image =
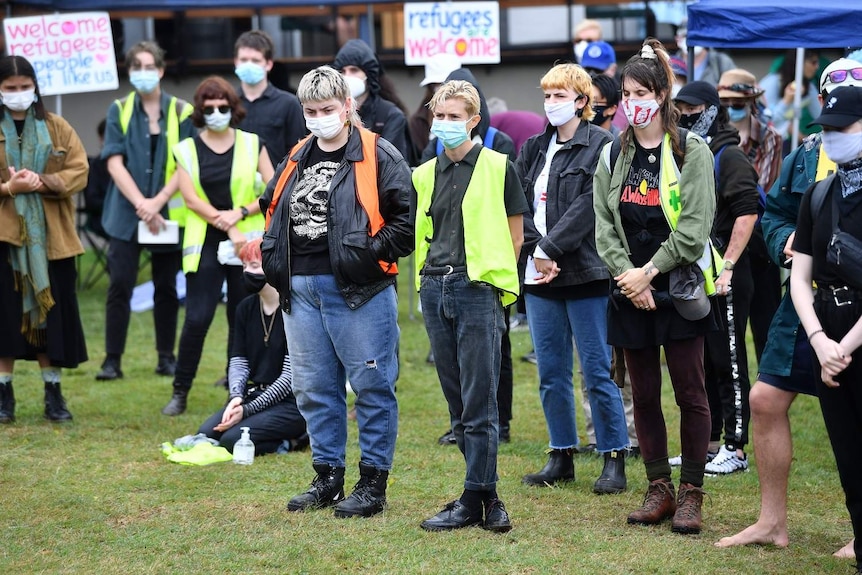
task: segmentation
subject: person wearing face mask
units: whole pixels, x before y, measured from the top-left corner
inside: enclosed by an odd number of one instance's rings
[[[515,165],[531,209],[524,219],[524,248],[528,256],[523,278],[528,320],[538,363],[539,391],[550,437],[548,462],[541,471],[523,476],[523,483],[535,486],[548,486],[575,479],[573,455],[578,443],[574,401],[572,341],[574,337],[595,427],[597,450],[604,458],[604,469],[592,488],[595,493],[621,493],[626,489],[625,454],[629,444],[620,389],[611,378],[611,349],[606,342],[609,273],[596,251],[592,199],[592,176],[602,148],[612,139],[610,133],[590,123],[594,114],[589,97],[593,87],[589,74],[580,65],[559,63],[546,73],[540,83],[544,96],[544,106],[549,125],[544,133],[533,137],[526,142]]]
[[[786,547],[790,542],[787,507],[788,481],[792,462],[794,458],[789,411],[798,394],[817,396],[817,378],[812,365],[812,351],[805,332],[801,326],[788,288],[769,327],[769,338],[760,360],[758,377],[749,395],[754,433],[753,440],[760,490],[761,507],[757,521],[734,535],[720,539],[715,546],[722,547],[756,544]],[[812,184],[823,180],[836,171],[836,164],[828,156],[822,144],[821,132],[811,135],[784,160],[779,177],[769,192],[761,224],[771,260],[787,269],[791,268],[795,254],[793,249],[798,217],[804,193]],[[862,86],[862,80],[853,79],[852,70],[862,68],[862,63],[842,58],[828,65],[821,76],[819,98],[823,103],[838,86]],[[854,558],[854,540],[833,554],[843,558]]]
[[[620,87],[619,83],[615,78],[602,74],[600,75],[594,75],[591,80],[592,84],[590,104],[595,114],[591,121],[595,125],[609,131],[613,137],[620,135],[620,129],[613,125],[614,118],[619,108],[620,94]]]
[[[74,195],[84,189],[87,183],[88,163],[85,149],[73,128],[61,117],[47,112],[40,94],[36,73],[29,61],[20,56],[0,57],[0,126],[3,136],[0,146],[0,335],[0,424],[15,422],[15,399],[12,379],[16,360],[37,361],[44,381],[44,417],[53,422],[70,421],[72,417],[61,391],[61,368],[74,368],[88,359],[76,293],[76,257],[84,252],[76,230]]]
[[[134,45],[127,51],[125,59],[134,91],[125,98],[112,103],[108,110],[105,140],[100,157],[106,159],[112,180],[103,205],[102,224],[109,237],[107,264],[110,280],[106,299],[105,346],[106,356],[95,378],[104,382],[123,378],[121,362],[125,349],[131,310],[130,300],[138,275],[141,250],[150,251],[154,296],[153,318],[158,359],[155,374],[171,377],[175,371],[175,347],[179,305],[176,289],[176,276],[181,268],[181,243],[141,245],[137,237],[138,222],[145,222],[151,231],[158,233],[169,219],[182,227],[185,221],[186,209],[177,185],[176,164],[170,150],[172,146],[196,132],[189,119],[192,109],[190,104],[163,91],[160,82],[165,70],[164,52],[157,44],[146,41]]]
[[[699,533],[702,522],[703,477],[710,429],[709,408],[704,386],[703,358],[705,334],[714,328],[703,269],[698,261],[709,254],[708,241],[715,209],[713,158],[706,143],[695,132],[678,130],[679,113],[670,100],[673,77],[668,54],[660,42],[648,37],[639,52],[627,61],[622,71],[622,104],[630,125],[618,139],[604,147],[593,178],[593,202],[596,216],[595,237],[597,250],[614,280],[612,296],[608,309],[608,343],[623,348],[633,395],[635,425],[649,485],[642,507],[629,514],[627,521],[632,524],[657,524],[671,517],[674,533]],[[678,498],[671,480],[665,421],[662,411],[660,347],[663,347],[670,378],[681,413],[680,433],[683,455]]]
[[[324,65],[304,74],[297,91],[311,136],[296,145],[269,184],[260,202],[268,220],[261,250],[267,282],[279,291],[286,337],[291,354],[297,404],[308,425],[315,476],[308,490],[290,499],[287,510],[298,512],[335,506],[334,515],[340,518],[374,516],[385,509],[387,479],[392,466],[398,429],[398,408],[394,390],[398,369],[396,353],[399,335],[395,286],[398,259],[412,252],[414,194],[406,161],[389,141],[362,127],[345,77],[333,68]],[[347,438],[347,404],[345,383],[348,378],[354,391],[359,438],[359,479],[349,497],[344,497]]]
[[[273,165],[280,163],[286,154],[306,133],[301,107],[295,95],[277,88],[269,82],[268,75],[273,67],[273,57],[274,49],[272,39],[266,32],[259,30],[251,30],[240,35],[234,46],[234,56],[235,72],[241,83],[238,91],[241,103],[247,114],[238,127],[244,131],[257,134],[264,141]]]
[[[727,70],[737,68],[732,58],[726,53],[701,46],[694,46],[694,68],[688,77],[688,81],[704,81],[714,86],[718,84],[721,75]],[[685,19],[677,30],[676,39],[678,50],[676,56],[687,63],[688,59],[687,30],[687,20]]]
[[[603,33],[600,22],[593,19],[584,19],[577,24],[574,31],[573,47],[575,62],[580,63],[588,45],[592,42],[602,41]]]
[[[708,474],[723,475],[747,470],[749,464],[743,449],[747,445],[750,414],[748,398],[750,387],[746,340],[746,334],[754,286],[747,246],[757,220],[759,195],[757,188],[757,175],[750,161],[739,146],[739,135],[736,129],[729,125],[727,109],[721,106],[716,88],[702,80],[686,84],[674,99],[681,112],[680,123],[706,140],[715,158],[716,208],[711,240],[723,260],[720,274],[715,283],[717,292],[713,302],[720,329],[707,334],[704,359],[707,393],[709,398],[712,423],[709,452],[714,455],[705,467]]]
[[[248,240],[262,235],[264,224],[258,200],[263,184],[272,178],[273,170],[266,148],[257,135],[236,128],[243,118],[244,111],[233,88],[223,78],[211,76],[201,82],[195,92],[192,122],[202,132],[173,146],[173,153],[177,163],[179,187],[189,210],[183,242],[182,264],[187,286],[185,321],[181,333],[171,401],[161,410],[164,415],[177,416],[186,410],[187,400],[200,360],[205,338],[222,295],[222,284],[227,283],[228,352],[232,349],[235,334],[234,319],[238,303],[247,295],[240,267],[221,262],[218,255],[220,243],[229,240],[237,253]]]
[[[229,387],[229,399],[227,405],[208,418],[197,432],[215,440],[229,451],[240,438],[240,426],[247,427],[257,455],[305,449],[309,444],[305,422],[297,407],[292,388],[291,364],[280,313],[278,292],[268,284],[261,268],[260,237],[245,244],[238,255],[243,264],[243,282],[249,295],[238,304],[234,320],[236,332],[230,352]]]
[[[834,252],[835,234],[846,234],[845,245],[862,242],[862,212],[859,208],[862,197],[862,88],[854,86],[838,86],[826,97],[821,114],[813,123],[822,127],[822,149],[838,165],[836,174],[810,187],[802,198],[793,245],[794,257],[790,281],[792,300],[812,349],[815,370],[819,369],[818,396],[856,538],[853,547],[857,572],[862,571],[862,512],[862,484],[859,480],[862,469],[858,455],[858,439],[862,433],[862,389],[860,385],[862,358],[862,282],[859,277],[858,262],[853,267],[845,254]],[[815,206],[815,199],[819,195],[819,205]]]
[[[493,532],[505,532],[513,528],[504,505],[497,495],[497,455],[499,440],[499,416],[497,398],[501,361],[501,342],[506,326],[504,308],[516,303],[520,290],[517,263],[523,238],[523,214],[530,211],[515,168],[507,156],[471,141],[470,134],[481,121],[479,92],[466,80],[449,80],[438,89],[428,106],[435,112],[431,132],[443,143],[444,151],[415,170],[412,177],[417,193],[415,242],[416,246],[416,285],[443,395],[448,402],[451,425],[459,448],[465,458],[466,470],[463,494],[437,514],[421,523],[423,530],[446,531],[478,525]]]
[[[351,96],[356,103],[359,116],[364,126],[373,132],[377,133],[394,145],[412,166],[415,153],[407,126],[408,111],[395,92],[393,84],[385,74],[375,53],[367,43],[359,39],[351,39],[342,46],[337,53],[332,66],[343,73],[351,91]]]
[[[717,87],[722,106],[727,109],[730,125],[738,130],[740,138],[740,147],[748,157],[757,173],[760,190],[769,191],[779,175],[782,156],[782,137],[773,128],[761,119],[757,102],[763,91],[757,87],[755,76],[742,68],[724,72]],[[769,326],[781,299],[779,268],[768,255],[759,219],[748,244],[754,290],[752,298],[750,322],[758,363],[768,338]]]

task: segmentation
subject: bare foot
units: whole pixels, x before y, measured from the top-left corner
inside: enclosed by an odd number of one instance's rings
[[[854,546],[855,539],[851,539],[851,541],[843,547],[834,553],[833,556],[840,558],[852,559],[856,558]]]
[[[775,526],[766,525],[759,522],[748,527],[742,531],[732,536],[723,538],[714,544],[716,547],[723,548],[744,545],[750,545],[754,544],[763,545],[773,545],[779,547],[787,547],[789,541],[786,529]]]

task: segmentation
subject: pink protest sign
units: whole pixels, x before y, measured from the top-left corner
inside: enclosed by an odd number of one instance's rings
[[[425,63],[427,59],[438,53],[456,54],[463,64],[500,63],[500,19],[498,2],[492,1],[466,2],[404,2],[404,29],[405,61],[406,65],[420,65]]]
[[[10,55],[19,55],[28,59],[33,65],[36,72],[40,90],[43,95],[52,95],[117,89],[119,85],[109,13],[105,12],[82,12],[57,14],[29,17],[7,18],[3,21],[7,50]]]

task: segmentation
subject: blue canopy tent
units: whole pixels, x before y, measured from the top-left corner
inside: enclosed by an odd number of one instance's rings
[[[801,85],[805,48],[842,48],[862,45],[862,30],[859,26],[859,7],[857,3],[847,0],[700,0],[688,6],[688,33],[689,59],[693,60],[693,46],[699,46],[714,48],[740,48],[797,49],[796,76],[797,85]],[[794,103],[797,119],[799,115],[801,93],[797,90]],[[798,138],[798,125],[794,121],[793,142]]]
[[[60,11],[110,10],[115,11],[174,10],[172,11],[207,9],[230,8],[242,8],[253,9],[276,8],[317,5],[357,5],[391,3],[398,0],[375,0],[371,2],[364,2],[357,0],[250,0],[242,2],[235,0],[10,0],[8,4],[43,8],[47,10]]]

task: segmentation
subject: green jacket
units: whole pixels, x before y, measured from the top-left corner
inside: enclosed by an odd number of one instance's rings
[[[695,262],[702,257],[713,223],[716,204],[713,156],[707,144],[693,132],[688,132],[684,161],[680,176],[681,211],[677,226],[650,260],[662,274],[677,267]],[[594,175],[593,198],[596,220],[595,226],[597,252],[614,276],[634,267],[629,257],[630,251],[625,235],[619,210],[619,202],[624,181],[628,174],[635,152],[634,143],[630,141],[617,158],[615,171],[611,174],[604,159],[600,159]],[[601,158],[606,157],[612,143],[607,143]],[[662,154],[672,153],[663,146]]]

